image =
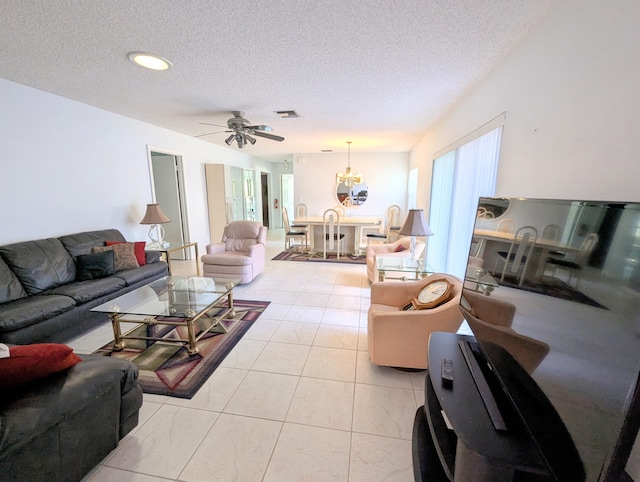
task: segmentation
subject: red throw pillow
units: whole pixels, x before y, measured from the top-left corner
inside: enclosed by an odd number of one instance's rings
[[[9,348],[10,357],[6,358],[0,358],[0,389],[10,389],[26,385],[34,381],[45,378],[50,375],[64,370],[81,361],[71,347],[62,344],[48,343],[13,346]]]
[[[145,250],[146,242],[134,242],[134,252],[139,265],[142,266],[146,264]],[[109,246],[111,245],[124,243],[121,241],[105,241],[105,246]]]
[[[401,252],[407,249],[402,245],[398,245],[395,250],[395,252]]]

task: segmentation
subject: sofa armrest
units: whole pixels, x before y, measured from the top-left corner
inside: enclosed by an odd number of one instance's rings
[[[209,254],[215,254],[224,253],[225,251],[225,244],[223,243],[213,243],[206,246],[206,253]]]
[[[428,278],[423,280],[403,283],[379,282],[373,282],[371,285],[371,304],[380,304],[399,307],[402,306],[418,295],[421,290],[427,283]]]
[[[146,251],[145,249],[145,260],[146,264],[152,264],[157,262],[161,260],[162,254],[161,252],[157,251]]]
[[[262,244],[249,245],[247,254],[252,258],[257,259],[257,258],[261,258],[263,259],[265,255],[265,246]]]
[[[464,295],[473,311],[472,315],[489,324],[505,327],[511,327],[516,311],[516,307],[514,304],[477,293],[466,291]]]

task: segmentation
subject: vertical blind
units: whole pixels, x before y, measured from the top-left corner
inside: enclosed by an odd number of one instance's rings
[[[446,272],[462,278],[464,277],[479,196],[494,196],[502,128],[498,127],[490,132],[439,157],[433,163],[429,225],[434,234],[429,240],[429,248],[427,254],[427,262],[438,272]]]

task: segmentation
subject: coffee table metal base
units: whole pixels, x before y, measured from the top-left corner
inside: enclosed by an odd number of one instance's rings
[[[127,314],[119,313],[110,313],[114,335],[114,351],[122,351],[126,346],[125,339],[146,340],[160,341],[172,343],[184,343],[190,356],[199,353],[198,341],[209,332],[220,333],[227,333],[227,329],[219,322],[226,317],[231,317],[235,316],[232,287],[228,292],[213,303],[197,317],[175,320],[159,319],[153,316],[146,317],[142,319],[126,319]],[[130,334],[137,330],[141,325],[187,326],[188,338],[166,338],[135,336]],[[228,300],[228,307],[219,312],[214,316],[209,316],[208,312],[221,306],[224,300]],[[120,322],[134,322],[136,326],[122,334]],[[200,330],[200,322],[203,322],[209,326]]]

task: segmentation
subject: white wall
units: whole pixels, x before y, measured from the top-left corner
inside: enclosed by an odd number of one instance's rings
[[[419,202],[428,203],[432,161],[434,154],[501,113],[506,111],[506,122],[504,126],[496,195],[553,198],[583,198],[609,200],[638,201],[640,135],[640,64],[637,57],[637,48],[640,44],[640,9],[636,0],[605,2],[601,0],[559,0],[543,23],[506,57],[499,67],[490,75],[451,112],[432,127],[411,152],[411,163],[420,165]]]
[[[148,227],[139,225],[147,205],[152,199],[147,147],[151,146],[156,151],[182,155],[191,239],[198,242],[202,252],[209,241],[204,163],[222,163],[269,172],[271,163],[252,158],[246,154],[186,136],[14,83],[0,79],[0,131],[2,135],[2,156],[0,172],[0,227],[0,244],[49,237],[96,229],[119,228],[129,240],[146,240]]]
[[[367,216],[384,217],[389,206],[394,203],[401,207],[403,216],[406,215],[406,203],[409,153],[354,153],[352,148],[350,161],[352,172],[361,174],[369,190],[369,196],[363,205],[350,209],[353,216]],[[315,154],[298,154],[293,156],[294,188],[295,203],[307,203],[309,216],[321,215],[325,210],[338,204],[336,193],[335,175],[339,172],[345,173],[347,165],[347,153],[319,153]]]

